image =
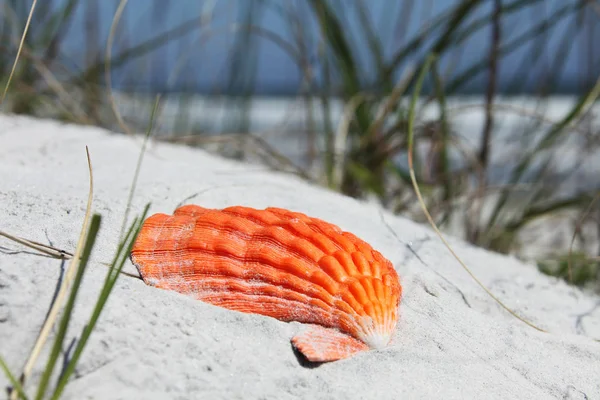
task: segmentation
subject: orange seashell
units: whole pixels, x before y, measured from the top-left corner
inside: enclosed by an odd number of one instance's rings
[[[397,274],[391,263],[364,241],[332,224],[303,214],[278,208],[256,209],[238,206],[217,210],[188,205],[176,209],[173,215],[155,214],[145,221],[130,255],[146,284],[160,288],[180,292],[206,302],[233,310],[270,316],[283,321],[297,321],[311,325],[306,332],[292,338],[292,344],[311,361],[333,361],[370,348],[381,349],[389,343],[397,322],[397,312],[402,290]]]

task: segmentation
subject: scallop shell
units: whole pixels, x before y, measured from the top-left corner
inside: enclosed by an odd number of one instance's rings
[[[311,361],[334,361],[370,348],[379,350],[388,344],[397,324],[397,312],[402,290],[397,274],[390,262],[364,241],[332,224],[300,213],[278,208],[256,209],[238,206],[217,210],[187,204],[175,210],[174,215],[156,214],[146,220],[133,247],[131,257],[146,284],[186,294],[202,301],[236,311],[265,315],[284,321],[298,321],[309,325],[305,332],[292,338],[292,345]]]

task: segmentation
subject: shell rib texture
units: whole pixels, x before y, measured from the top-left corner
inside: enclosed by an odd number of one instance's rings
[[[388,344],[396,327],[398,307],[402,289],[396,272],[391,263],[364,241],[332,224],[303,214],[278,208],[256,209],[238,206],[217,210],[188,205],[176,209],[173,215],[155,214],[145,221],[130,255],[146,284],[160,288],[180,292],[200,300],[229,309],[273,317],[283,321],[295,321],[310,324],[305,332],[292,339],[293,345],[311,361],[333,361],[370,348],[381,349]]]

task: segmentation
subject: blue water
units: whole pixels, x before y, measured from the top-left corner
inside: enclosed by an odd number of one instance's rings
[[[157,124],[158,135],[173,136],[251,133],[261,138],[277,151],[302,168],[309,169],[315,166],[308,163],[310,129],[307,124],[307,107],[303,98],[262,97],[253,99],[248,109],[244,113],[230,101],[201,96],[191,96],[181,103],[178,96],[166,97],[163,101]],[[518,159],[529,150],[535,149],[541,138],[551,130],[552,126],[568,114],[578,99],[572,96],[553,96],[541,103],[539,99],[526,97],[499,97],[494,101],[497,106],[492,133],[492,147],[488,179],[491,185],[499,185],[511,182],[510,175]],[[600,186],[598,179],[600,164],[597,148],[589,142],[600,127],[598,119],[600,105],[595,105],[577,125],[567,130],[568,134],[546,155],[552,155],[549,182],[554,179],[558,192],[571,193]],[[453,168],[460,168],[465,165],[465,156],[477,158],[485,120],[484,98],[480,96],[464,96],[448,98],[448,117],[455,145],[451,155]],[[116,99],[120,110],[128,121],[134,121],[142,127],[147,123],[154,99],[146,96],[128,97],[117,94]],[[317,153],[324,152],[323,115],[321,104],[314,100],[312,114]],[[333,125],[336,130],[344,113],[344,103],[338,99],[330,99],[330,117]],[[438,119],[439,109],[435,103],[419,109],[418,125]],[[429,143],[417,136],[416,140],[423,155],[427,152]],[[395,161],[403,166],[407,166],[406,153],[399,153]],[[526,182],[536,171],[535,166],[524,178]],[[405,98],[403,104],[408,105],[409,99]],[[260,161],[260,157],[256,157],[254,161]]]
[[[311,8],[306,0],[282,1],[238,0],[182,0],[166,2],[162,0],[129,0],[117,30],[113,53],[115,58],[124,51],[187,23],[192,25],[181,37],[172,31],[169,42],[150,53],[113,69],[113,82],[116,89],[133,88],[137,90],[215,93],[242,93],[248,89],[263,95],[295,95],[301,87],[302,73],[292,53],[301,54],[297,37],[301,37],[305,47],[305,56],[314,76],[313,87],[319,87],[323,74],[323,55],[320,51],[320,34]],[[548,80],[548,75],[556,68],[562,68],[556,83],[550,86],[550,90],[584,91],[600,72],[600,53],[598,44],[599,16],[590,5],[581,13],[561,13],[561,9],[578,4],[576,0],[531,0],[528,7],[503,16],[501,27],[501,48],[508,48],[520,37],[536,30],[545,19],[552,19],[552,27],[546,34],[511,52],[500,63],[498,72],[499,90],[534,92]],[[401,1],[397,0],[328,1],[343,26],[346,40],[352,47],[359,74],[367,85],[378,75],[376,59],[360,21],[361,3],[380,45],[383,62],[389,62],[399,50],[437,17],[456,6],[460,0]],[[97,51],[103,57],[110,27],[119,0],[89,0],[78,2],[75,19],[65,29],[59,49],[61,64],[79,71],[87,65],[86,58]],[[441,70],[450,73],[447,78],[456,77],[478,62],[485,62],[489,53],[491,30],[489,24],[484,26],[441,60]],[[461,92],[484,92],[488,76],[483,72],[474,75],[468,85],[461,88]],[[468,20],[474,21],[491,13],[493,1],[483,1]],[[423,51],[409,57],[395,69],[396,77],[424,55]],[[440,34],[437,30],[423,43],[426,50]],[[68,0],[55,0],[50,2],[56,10]],[[248,29],[248,12],[253,9],[252,30]],[[559,48],[566,38],[568,53],[560,53]],[[545,49],[539,58],[534,58],[541,43]],[[521,0],[503,0],[507,8]],[[240,64],[247,67],[241,74],[235,66]],[[34,22],[31,35],[36,36],[35,26],[43,26]],[[40,31],[36,34],[40,40],[46,33]],[[93,30],[97,20],[99,24],[97,34]],[[41,20],[48,15],[37,15]]]

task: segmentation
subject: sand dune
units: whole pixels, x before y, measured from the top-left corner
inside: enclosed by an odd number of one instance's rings
[[[345,360],[313,367],[299,361],[288,341],[302,326],[255,315],[243,314],[211,306],[179,294],[148,287],[142,281],[124,276],[119,280],[64,397],[70,399],[305,399],[494,398],[511,399],[554,398],[585,399],[600,398],[600,344],[590,339],[600,336],[600,299],[539,273],[533,266],[450,239],[452,245],[484,283],[515,311],[552,333],[539,333],[506,313],[472,281],[429,228],[392,215],[367,204],[310,185],[293,176],[269,172],[263,168],[221,159],[199,150],[173,145],[152,144],[146,154],[133,203],[133,216],[151,201],[151,212],[171,212],[181,202],[217,208],[239,204],[261,208],[269,206],[285,207],[330,221],[368,241],[394,263],[404,288],[398,328],[390,346],[386,350],[366,352]],[[87,320],[107,270],[100,262],[111,261],[142,139],[113,134],[99,129],[18,117],[0,116],[0,230],[73,251],[83,218],[88,187],[85,146],[89,145],[95,176],[94,210],[104,216],[92,263],[86,274],[69,338],[74,338]],[[22,368],[54,295],[62,265],[60,261],[36,255],[17,244],[0,237],[0,352],[14,372]],[[32,389],[45,361],[45,352],[28,387]],[[0,386],[7,387],[7,379],[0,374]]]

